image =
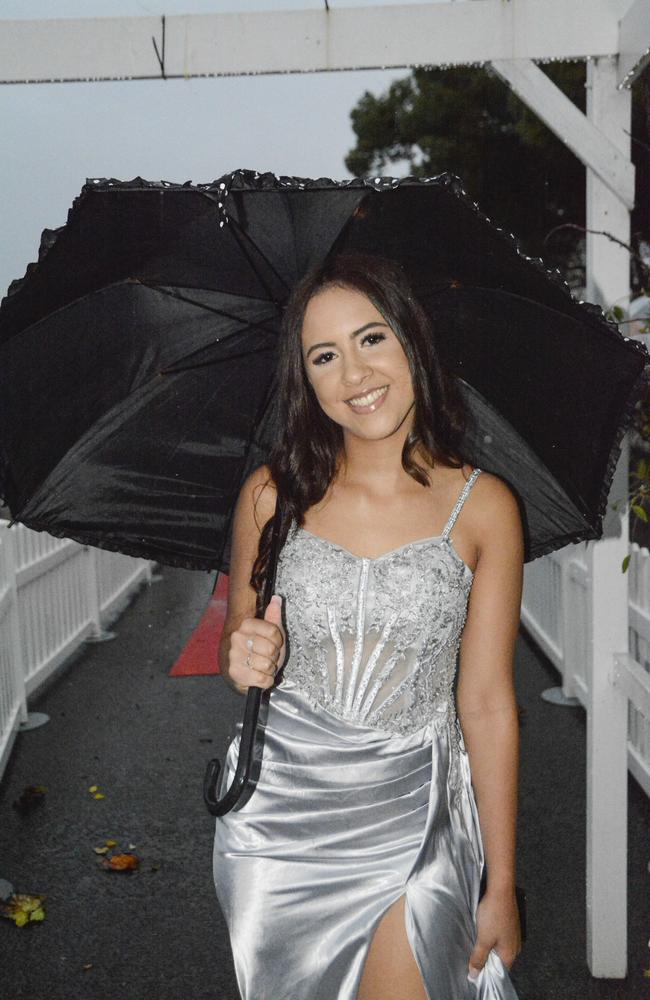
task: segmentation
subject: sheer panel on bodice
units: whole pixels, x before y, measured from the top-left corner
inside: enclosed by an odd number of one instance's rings
[[[415,732],[437,718],[454,723],[453,683],[460,640],[466,616],[473,574],[454,549],[449,534],[480,469],[473,469],[441,535],[410,542],[375,559],[359,557],[343,547],[295,525],[290,530],[277,564],[276,592],[284,597],[289,656],[282,676],[295,683],[312,702],[348,721],[403,736]]]

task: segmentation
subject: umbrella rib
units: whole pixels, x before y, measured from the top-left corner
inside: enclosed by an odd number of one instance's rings
[[[288,294],[289,290],[287,284],[265,254],[242,228],[236,220],[228,215],[228,223],[233,229],[235,237],[242,252],[273,303],[281,309],[282,303],[277,300],[273,295],[271,290],[261,274],[259,274],[253,262],[249,251],[243,242],[246,240],[250,246],[254,248],[267,265],[279,282],[281,282]]]
[[[141,281],[140,283],[150,289],[203,309],[221,317],[232,320],[236,322],[246,322],[250,325],[251,320],[244,320],[239,316],[228,312],[222,309],[199,302],[167,286],[152,285],[147,282]],[[255,323],[258,328],[277,337],[277,331],[270,327],[269,328],[263,320]]]
[[[225,362],[229,362],[243,358],[249,358],[252,356],[269,352],[272,348],[268,346],[242,351],[236,354],[230,354],[226,357],[206,361],[180,367],[169,367],[161,369],[156,373],[160,375],[177,373],[211,366],[215,366]],[[207,348],[203,347],[186,356],[189,358]]]

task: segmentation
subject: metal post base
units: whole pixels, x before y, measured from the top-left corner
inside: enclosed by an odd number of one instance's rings
[[[39,712],[29,712],[26,720],[19,723],[19,732],[23,732],[35,729],[49,722],[50,718],[47,714]]]
[[[14,888],[12,884],[6,879],[0,878],[0,901],[7,902],[14,893]]]
[[[95,635],[88,636],[84,642],[91,643],[99,643],[109,641],[114,639],[117,637],[117,633],[106,630],[102,630],[99,634]]]
[[[572,707],[573,706],[580,706],[581,702],[579,698],[565,695],[561,686],[556,686],[543,691],[541,695],[542,699],[555,705]]]

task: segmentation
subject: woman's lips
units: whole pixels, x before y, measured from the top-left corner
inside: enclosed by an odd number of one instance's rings
[[[356,413],[361,414],[374,412],[382,405],[387,395],[388,387],[381,387],[383,390],[380,396],[370,403],[362,406],[358,405],[351,401],[346,401],[348,406]]]

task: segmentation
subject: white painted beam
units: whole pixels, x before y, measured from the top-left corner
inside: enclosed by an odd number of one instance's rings
[[[635,80],[650,61],[650,0],[635,0],[621,19],[619,26],[619,50],[618,83],[620,87],[630,87]]]
[[[95,18],[56,20],[0,21],[0,83],[27,82],[54,82],[92,80],[113,80],[160,77],[160,69],[152,42],[152,36],[156,38],[160,47],[161,17],[140,17],[136,18]]]
[[[617,10],[606,0],[508,0],[475,0],[464,2],[448,2],[379,7],[171,16],[166,18],[165,77],[236,75],[483,63],[497,59],[565,59],[617,53],[619,24]],[[162,19],[149,17],[14,21],[0,21],[0,83],[152,78],[162,76],[151,38],[156,37],[160,49]]]
[[[630,210],[634,207],[634,167],[619,145],[588,119],[546,74],[530,60],[492,60],[492,68],[538,116],[602,181]]]

